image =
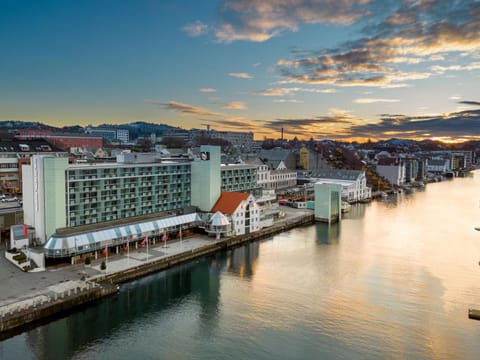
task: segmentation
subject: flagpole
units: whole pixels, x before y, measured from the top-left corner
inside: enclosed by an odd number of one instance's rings
[[[129,256],[129,243],[127,240],[127,260],[128,266],[130,265]]]
[[[107,245],[105,249],[106,251],[106,259],[105,266],[106,264],[105,268],[105,272],[107,275],[108,267],[108,247]]]
[[[147,244],[147,263],[149,259],[149,251],[148,247],[149,241],[147,237],[146,236]]]

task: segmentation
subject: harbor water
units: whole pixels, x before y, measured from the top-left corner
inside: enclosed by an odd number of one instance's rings
[[[292,230],[285,233],[123,285],[119,294],[60,319],[0,342],[0,359],[310,359],[478,359],[480,352],[480,322],[468,319],[468,308],[480,308],[480,233],[473,228],[480,225],[480,172],[475,172],[473,176],[430,184],[424,188],[393,195],[384,200],[353,206],[339,225],[317,224]]]

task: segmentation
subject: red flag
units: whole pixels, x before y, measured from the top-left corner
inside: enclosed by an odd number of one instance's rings
[[[142,240],[141,245],[145,245],[147,242],[147,237],[145,237],[143,241]]]
[[[106,255],[108,251],[107,245],[103,251],[103,254]]]
[[[25,223],[23,226],[23,232],[26,238],[27,237],[28,239],[28,227]]]
[[[167,240],[167,236],[165,232],[164,232],[162,237],[162,241],[166,241]]]
[[[127,242],[124,247],[126,249],[130,248],[129,247],[129,243]]]

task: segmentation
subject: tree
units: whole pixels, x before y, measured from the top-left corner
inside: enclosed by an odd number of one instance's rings
[[[160,143],[168,148],[183,148],[187,146],[187,145],[186,141],[180,138],[176,137],[170,137],[169,136],[162,138],[162,139]]]

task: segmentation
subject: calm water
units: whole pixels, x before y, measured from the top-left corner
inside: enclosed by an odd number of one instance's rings
[[[473,177],[428,185],[426,189],[380,202],[356,206],[340,225],[330,226],[322,224],[296,229],[269,239],[124,285],[118,295],[85,310],[0,343],[0,359],[9,359],[320,359],[478,359],[480,355],[480,322],[467,319],[468,307],[480,307],[480,233],[472,229],[480,223],[480,172]]]

